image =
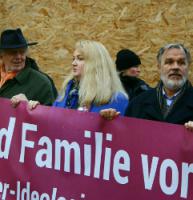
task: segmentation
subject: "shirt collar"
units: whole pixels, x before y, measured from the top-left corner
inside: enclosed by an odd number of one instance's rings
[[[182,90],[177,91],[172,97],[169,97],[166,93],[163,87],[162,88],[162,93],[165,98],[170,99],[175,99],[175,98],[181,91]]]

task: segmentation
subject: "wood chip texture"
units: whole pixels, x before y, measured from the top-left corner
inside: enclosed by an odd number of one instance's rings
[[[72,55],[76,41],[83,39],[90,39],[100,41],[106,46],[115,61],[116,52],[123,48],[128,48],[136,52],[140,55],[142,63],[141,70],[141,78],[154,87],[159,79],[156,61],[156,56],[158,49],[166,44],[175,42],[182,43],[193,53],[193,0],[112,0],[46,0],[42,1],[36,0],[0,0],[0,31],[10,28],[15,28],[19,27],[23,30],[24,34],[29,41],[37,41],[38,45],[29,48],[29,52],[30,56],[36,59],[41,69],[50,75],[54,80],[59,90],[65,77],[71,69]],[[192,81],[193,70],[191,65],[189,79]]]

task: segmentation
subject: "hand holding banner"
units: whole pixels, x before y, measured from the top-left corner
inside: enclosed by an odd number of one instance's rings
[[[101,118],[98,114],[64,109],[39,106],[35,110],[31,111],[27,109],[24,102],[15,109],[11,108],[9,100],[0,99],[0,111],[1,115],[0,126],[0,195],[2,199],[13,200],[11,199],[22,200],[26,199],[35,200],[79,200],[83,199],[88,200],[117,200],[138,199],[142,200],[153,199],[193,199],[193,193],[191,189],[193,186],[193,179],[192,175],[193,171],[193,135],[182,126],[136,119],[120,117],[112,121],[108,121]]]

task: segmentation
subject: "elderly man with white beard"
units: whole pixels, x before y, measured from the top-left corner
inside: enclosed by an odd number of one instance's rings
[[[152,89],[133,99],[130,103],[128,107],[126,112],[126,116],[159,121],[177,124],[185,124],[186,128],[191,129],[192,124],[188,121],[193,121],[193,88],[191,84],[188,80],[188,74],[189,68],[191,61],[191,57],[189,51],[181,44],[168,44],[160,49],[157,55],[158,68],[160,75],[160,80],[156,88]]]

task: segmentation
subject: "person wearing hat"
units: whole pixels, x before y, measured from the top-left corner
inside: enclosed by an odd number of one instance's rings
[[[116,66],[117,70],[119,73],[120,79],[128,95],[130,100],[132,99],[143,92],[151,88],[142,80],[138,78],[138,77],[140,73],[140,69],[139,65],[141,65],[141,61],[138,55],[137,55],[132,51],[128,49],[123,49],[119,51],[116,56]]]
[[[18,28],[19,29],[10,29],[6,30],[1,33],[0,44],[0,57],[1,61],[0,70],[0,97],[10,98],[21,93],[25,95],[28,99],[32,99],[40,102],[45,105],[51,105],[54,100],[54,95],[51,83],[47,76],[40,72],[32,68],[27,61],[27,55],[28,47],[32,45],[36,45],[38,43],[34,42],[28,43],[23,35],[22,31]]]
[[[189,72],[192,61],[191,55],[189,51],[183,44],[177,43],[170,43],[160,48],[157,54],[157,63],[158,71],[160,75],[160,79],[156,87],[148,90],[135,98],[130,102],[127,109],[126,108],[125,116],[130,117],[149,120],[164,122],[175,124],[184,125],[188,130],[193,131],[193,87],[191,83],[188,79]],[[108,109],[102,113],[106,118],[110,115]],[[115,110],[113,114],[111,114],[112,119],[117,113]]]
[[[160,76],[160,80],[155,88],[149,90],[138,96],[130,102],[125,114],[126,116],[144,119],[164,122],[176,124],[184,124],[187,129],[193,130],[193,100],[193,89],[192,85],[188,79],[188,75],[192,59],[189,51],[183,44],[177,43],[172,43],[164,46],[159,49],[157,56],[157,65]]]

